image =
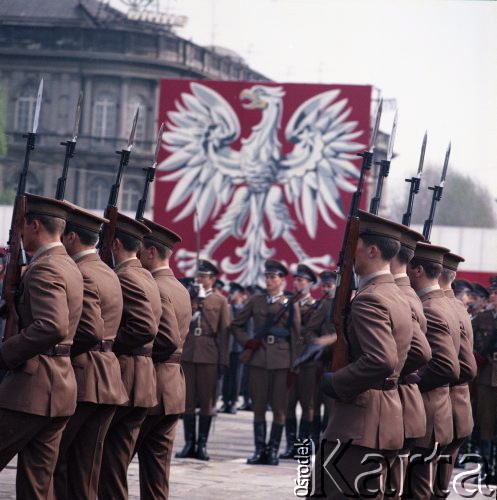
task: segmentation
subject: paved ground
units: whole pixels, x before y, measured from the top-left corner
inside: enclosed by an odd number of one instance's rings
[[[210,462],[202,462],[192,459],[173,459],[171,471],[171,499],[203,500],[232,498],[238,500],[285,500],[296,499],[293,490],[298,469],[294,461],[282,461],[278,467],[264,466],[246,466],[245,459],[253,452],[252,431],[252,413],[240,412],[236,415],[220,414],[214,421],[208,448],[211,458]],[[0,475],[0,500],[10,500],[15,498],[15,459]],[[138,465],[134,460],[129,469],[130,500],[139,500]],[[449,499],[468,498],[483,499],[496,496],[487,491],[473,494],[461,489],[459,494],[452,492]],[[176,449],[180,449],[183,442],[182,423],[178,426]]]

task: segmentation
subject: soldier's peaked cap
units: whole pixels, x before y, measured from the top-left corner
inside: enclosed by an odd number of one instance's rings
[[[219,275],[219,269],[213,264],[209,261],[204,259],[200,259],[198,262],[198,272],[204,274],[209,274],[215,276]]]
[[[282,276],[287,276],[288,274],[288,269],[280,262],[276,260],[272,259],[268,259],[265,263],[265,273],[274,273],[278,274]]]
[[[491,276],[489,279],[489,283],[488,290],[492,290],[492,291],[497,289],[497,276]]]
[[[397,223],[362,210],[358,210],[358,214],[360,221],[360,236],[365,236],[369,235],[386,237],[394,239],[398,241],[401,239],[402,225]]]
[[[117,231],[121,232],[140,240],[141,241],[145,235],[147,235],[151,233],[150,229],[142,223],[132,218],[126,216],[120,213],[118,213],[116,228]]]
[[[464,261],[466,260],[462,257],[453,253],[449,252],[443,256],[443,267],[450,270],[455,271],[457,271],[459,263]]]
[[[66,220],[71,210],[70,205],[65,201],[57,200],[52,198],[26,193],[26,214],[55,217]]]
[[[485,287],[478,283],[473,283],[473,294],[485,299],[489,298],[489,293],[487,289]]]
[[[317,281],[317,277],[315,273],[308,266],[304,264],[298,264],[296,270],[293,274],[294,277],[301,277],[306,279],[314,283],[318,282]]]
[[[245,290],[245,288],[240,284],[236,282],[230,282],[229,287],[230,293],[239,292],[244,292]]]
[[[141,220],[141,222],[148,227],[151,233],[144,236],[144,240],[151,243],[155,242],[172,250],[175,244],[182,241],[182,238],[177,234],[171,230],[155,222],[146,219]]]
[[[442,265],[444,260],[444,255],[451,251],[447,248],[443,247],[424,242],[421,242],[416,245],[414,259],[419,260],[436,263]]]
[[[402,229],[400,239],[401,245],[415,251],[418,242],[424,242],[425,240],[422,234],[414,230],[409,227],[401,225]]]
[[[337,278],[337,274],[333,271],[328,271],[326,270],[321,272],[319,276],[322,283],[335,283]]]
[[[458,293],[464,292],[473,293],[474,288],[472,283],[466,280],[462,279],[457,279],[453,281],[452,285],[451,285],[455,292]]]
[[[102,224],[109,222],[108,220],[102,217],[96,215],[91,212],[80,207],[76,205],[70,204],[71,209],[72,209],[67,218],[67,222],[72,225],[95,233],[99,233]]]

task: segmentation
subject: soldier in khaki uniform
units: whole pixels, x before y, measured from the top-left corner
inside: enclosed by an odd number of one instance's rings
[[[402,493],[404,480],[406,472],[409,454],[414,445],[414,439],[423,437],[426,432],[426,418],[422,396],[417,383],[419,379],[417,371],[426,365],[431,358],[431,349],[426,337],[427,323],[423,311],[423,306],[419,297],[411,286],[409,278],[406,273],[408,264],[414,256],[416,246],[418,241],[424,241],[424,236],[411,229],[407,227],[401,229],[401,247],[398,254],[391,260],[390,267],[396,284],[410,305],[412,315],[413,335],[407,358],[399,378],[399,394],[403,409],[404,433],[404,441],[403,446],[393,464],[391,471],[391,481],[390,486],[395,493],[393,498],[398,499]]]
[[[150,271],[158,286],[162,304],[162,313],[157,336],[154,342],[152,356],[156,372],[158,405],[150,410],[142,425],[136,446],[140,464],[140,498],[153,500],[167,499],[169,495],[169,476],[172,451],[178,419],[185,409],[185,379],[180,363],[182,348],[189,329],[192,314],[190,296],[187,290],[175,277],[169,263],[175,244],[181,241],[181,237],[167,228],[148,220],[141,221],[153,232],[145,236],[140,254],[140,259],[144,268]]]
[[[323,474],[326,498],[342,499],[348,494],[364,495],[373,491],[380,493],[375,498],[383,498],[381,477],[371,475],[372,470],[386,472],[386,462],[391,464],[404,441],[404,433],[401,403],[397,388],[397,381],[406,359],[412,338],[412,318],[409,304],[396,285],[390,270],[390,260],[399,252],[401,225],[359,210],[360,226],[359,238],[355,254],[355,270],[359,277],[359,286],[351,305],[346,338],[349,352],[349,364],[333,373],[325,373],[321,383],[324,392],[333,399],[330,411],[330,420],[324,436],[327,440],[322,442],[325,463],[331,457],[343,453],[335,469],[330,465],[322,471],[317,467],[317,486],[319,486],[320,473]],[[383,458],[362,463],[367,453],[373,453]],[[366,483],[362,473],[370,474]],[[344,444],[352,438],[352,443]]]
[[[478,372],[476,380],[477,404],[477,419],[480,430],[480,447],[483,456],[490,466],[487,479],[494,484],[497,479],[497,470],[492,469],[494,458],[492,454],[492,442],[495,438],[497,430],[497,311],[497,280],[492,280],[488,289],[489,293],[487,309],[480,312],[474,317],[473,322],[475,353],[478,365]]]
[[[458,381],[460,373],[458,357],[460,342],[460,332],[459,321],[454,315],[451,305],[438,284],[438,279],[442,271],[443,256],[450,251],[443,247],[417,242],[414,258],[408,263],[407,272],[412,286],[420,298],[423,305],[423,309],[427,322],[427,338],[432,351],[432,359],[417,372],[420,378],[418,385],[422,394],[426,416],[426,432],[424,437],[415,440],[412,454],[419,456],[422,460],[411,461],[408,467],[404,489],[406,495],[415,495],[411,498],[422,499],[431,499],[434,475],[439,457],[435,449],[436,443],[443,447],[452,442],[454,435],[449,385]]]
[[[181,361],[186,381],[186,406],[183,418],[185,437],[185,447],[176,454],[177,458],[193,457],[202,460],[210,460],[206,448],[213,412],[213,396],[216,391],[218,376],[223,373],[228,365],[228,336],[229,314],[228,303],[225,297],[214,292],[212,288],[220,271],[208,260],[200,260],[198,264],[197,280],[205,293],[205,299],[200,296],[195,298],[192,305],[193,315],[188,334],[185,341]],[[195,419],[195,411],[197,400],[200,406],[197,449],[195,451],[196,424]]]
[[[265,271],[267,294],[253,295],[231,324],[231,331],[239,343],[245,347],[240,359],[249,365],[249,387],[254,415],[255,454],[246,461],[250,464],[259,464],[278,465],[278,454],[287,406],[287,382],[289,371],[295,360],[297,345],[300,335],[300,313],[298,305],[289,300],[283,293],[283,279],[288,273],[286,267],[278,261],[268,260],[265,264]],[[273,412],[273,421],[269,441],[266,449],[266,424],[265,415],[269,403]],[[252,317],[254,325],[254,337],[250,339],[246,330]]]
[[[129,399],[128,403],[117,408],[105,439],[98,495],[99,500],[127,499],[127,470],[133,454],[140,427],[146,416],[149,409],[157,405],[157,396],[155,372],[152,357],[152,346],[158,331],[162,310],[160,294],[156,282],[148,270],[144,269],[136,256],[144,236],[151,232],[145,225],[122,214],[118,214],[115,236],[112,243],[112,252],[116,265],[115,271],[121,285],[123,300],[123,312],[113,349],[118,358],[121,370],[121,377]]]
[[[473,352],[473,332],[469,315],[461,301],[456,298],[451,286],[455,279],[458,266],[460,262],[464,262],[464,258],[449,252],[443,256],[443,269],[439,281],[440,286],[450,303],[454,315],[459,319],[460,333],[460,342],[459,357],[460,373],[458,381],[450,384],[450,395],[452,410],[454,433],[453,441],[442,449],[442,454],[452,457],[450,463],[438,463],[437,479],[439,478],[442,491],[448,490],[450,481],[459,449],[467,437],[471,435],[474,426],[470,395],[469,384],[476,376],[477,371],[476,362]]]
[[[291,374],[291,384],[289,388],[288,403],[285,424],[285,430],[287,446],[286,451],[279,456],[284,459],[294,459],[294,447],[297,437],[297,426],[296,409],[298,401],[302,409],[298,437],[301,441],[310,437],[314,413],[314,400],[317,383],[318,364],[314,362],[301,365],[296,375]],[[312,333],[307,334],[306,328],[317,308],[318,304],[310,293],[311,287],[318,281],[315,273],[307,266],[303,264],[298,264],[294,275],[294,289],[299,306],[301,318],[301,334],[297,348],[297,356],[301,355],[306,347],[313,341],[314,337]]]
[[[16,498],[29,500],[50,498],[54,471],[63,429],[76,407],[76,382],[69,355],[72,343],[81,314],[83,301],[83,279],[80,272],[60,241],[69,209],[66,203],[43,197],[27,194],[27,210],[23,228],[23,241],[25,250],[33,257],[22,278],[17,303],[19,332],[4,342],[0,350],[0,368],[9,370],[0,386],[0,471],[17,454]]]
[[[121,380],[119,363],[112,349],[122,314],[123,303],[118,277],[97,255],[95,247],[101,226],[106,220],[78,207],[74,206],[68,218],[62,241],[69,254],[76,263],[84,279],[83,309],[71,350],[71,360],[76,378],[78,391],[76,412],[70,419],[64,431],[60,446],[59,457],[55,473],[55,491],[57,499],[96,499],[104,439],[117,405],[126,404],[128,397]]]

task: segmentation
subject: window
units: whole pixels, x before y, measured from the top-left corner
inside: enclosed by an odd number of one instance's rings
[[[146,116],[147,110],[146,103],[144,98],[140,96],[135,96],[130,99],[127,110],[127,123],[126,134],[129,134],[137,107],[139,107],[139,114],[136,131],[135,138],[135,142],[146,141]]]
[[[103,93],[98,95],[94,102],[93,111],[92,137],[103,139],[106,138],[116,138],[117,106],[115,98],[111,95],[107,93]]]
[[[121,210],[126,211],[135,212],[137,208],[139,200],[141,196],[140,189],[138,182],[134,181],[129,181],[124,184],[122,195]]]
[[[89,209],[98,210],[103,210],[106,208],[110,191],[110,185],[109,181],[103,178],[98,177],[91,180],[88,191],[87,198],[87,205]]]
[[[33,86],[28,86],[21,91],[16,103],[16,129],[22,132],[27,132],[32,131],[32,128],[35,111],[37,96],[37,89]]]

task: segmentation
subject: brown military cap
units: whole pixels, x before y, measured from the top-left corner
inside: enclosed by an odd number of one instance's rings
[[[102,217],[96,215],[76,205],[68,203],[72,211],[68,214],[67,222],[73,226],[79,227],[83,229],[88,230],[95,233],[99,233],[102,224],[110,222],[108,220]]]
[[[204,259],[200,259],[198,262],[198,273],[204,274],[208,274],[213,276],[217,276],[219,274],[219,270],[214,264],[209,261]]]
[[[406,226],[402,226],[401,239],[400,238],[401,245],[415,251],[418,242],[424,242],[425,240],[424,236],[420,233]]]
[[[463,257],[457,255],[449,252],[443,256],[443,267],[453,271],[457,271],[458,267],[458,263],[466,261]]]
[[[304,264],[298,264],[296,270],[293,274],[294,277],[301,277],[306,279],[312,282],[312,283],[316,283],[317,281],[317,277],[315,273],[311,270],[311,268]]]
[[[360,236],[370,235],[388,237],[400,241],[402,224],[397,223],[362,210],[358,210],[358,214],[360,221]]]
[[[144,236],[144,239],[151,242],[155,242],[164,246],[172,250],[175,244],[182,241],[182,238],[177,234],[171,230],[165,227],[147,219],[142,219],[141,222],[148,227],[151,231],[151,233]]]
[[[66,202],[47,197],[26,193],[27,206],[26,215],[30,214],[48,216],[60,218],[66,220],[71,209],[69,204]]]
[[[437,263],[438,264],[443,265],[444,255],[451,251],[447,248],[443,247],[434,245],[424,242],[419,242],[416,246],[414,258],[420,260]]]
[[[118,213],[117,221],[116,226],[116,230],[129,235],[142,241],[144,236],[151,233],[151,230],[147,226],[140,222],[132,218],[126,216],[120,213]]]

